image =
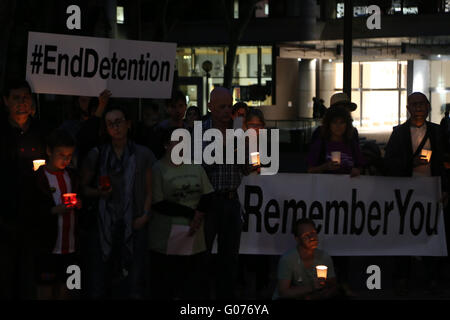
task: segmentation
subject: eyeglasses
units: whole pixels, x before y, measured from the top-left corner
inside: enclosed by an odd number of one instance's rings
[[[107,127],[110,128],[118,127],[126,121],[126,119],[122,118],[118,119],[117,119],[113,122],[107,121],[106,124]]]

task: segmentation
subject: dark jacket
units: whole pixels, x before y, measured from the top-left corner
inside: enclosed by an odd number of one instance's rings
[[[33,173],[33,165],[32,161],[38,159],[46,159],[45,140],[47,132],[46,128],[37,120],[32,119],[28,129],[25,133],[20,129],[12,126],[7,118],[2,120],[0,127],[0,166],[2,170],[0,200],[2,204],[2,210],[0,210],[0,219],[13,222],[17,217],[20,191],[19,187],[24,178]]]
[[[20,208],[20,217],[24,241],[32,246],[31,250],[37,254],[50,253],[53,251],[57,239],[58,225],[58,215],[52,214],[51,209],[56,206],[45,172],[44,166],[41,166],[37,171],[30,175],[24,180],[23,189],[23,196]],[[69,174],[71,181],[72,189],[73,193],[79,191],[78,178],[75,172],[68,168],[66,168]],[[77,245],[80,242],[76,241]]]
[[[410,120],[394,128],[386,147],[384,161],[386,174],[390,176],[394,176],[411,177],[413,173],[413,152],[411,139]],[[431,163],[431,172],[432,176],[442,176],[442,185],[446,184],[444,177],[443,154],[443,147],[439,125],[426,121],[427,129],[429,132],[429,136],[432,153],[430,161]]]

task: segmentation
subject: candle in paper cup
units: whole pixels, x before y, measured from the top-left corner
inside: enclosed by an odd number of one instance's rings
[[[427,162],[430,162],[432,152],[431,150],[423,149],[421,151],[421,156],[422,158],[427,160]]]
[[[69,208],[72,208],[76,206],[77,202],[77,194],[75,193],[66,193],[62,195],[63,199],[63,203]]]
[[[41,159],[37,159],[39,160],[33,160],[33,167],[34,171],[36,171],[40,168],[39,167],[46,164],[46,161]]]
[[[250,154],[251,158],[251,164],[254,166],[260,165],[260,159],[259,152],[254,152]]]
[[[331,153],[331,160],[334,162],[338,162],[340,165],[341,161],[341,152],[339,151],[334,151],[332,152]]]
[[[327,279],[327,271],[328,267],[324,265],[318,265],[317,267],[316,265],[317,278]]]

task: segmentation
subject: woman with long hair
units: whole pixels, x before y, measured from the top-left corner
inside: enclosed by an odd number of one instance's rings
[[[356,140],[350,112],[346,108],[339,106],[332,106],[327,111],[323,119],[320,137],[315,140],[311,146],[307,159],[309,173],[348,174],[352,177],[359,176],[364,161],[360,150],[359,141]],[[337,271],[337,278],[344,294],[348,296],[355,296],[350,288],[348,282],[348,273],[349,257],[340,257],[332,257]]]

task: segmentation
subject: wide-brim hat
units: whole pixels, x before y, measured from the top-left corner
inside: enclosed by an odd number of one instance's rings
[[[346,108],[351,112],[355,111],[357,109],[357,105],[355,103],[351,102],[347,95],[348,94],[341,92],[343,93],[336,93],[330,97],[330,107],[335,106],[341,106]]]

